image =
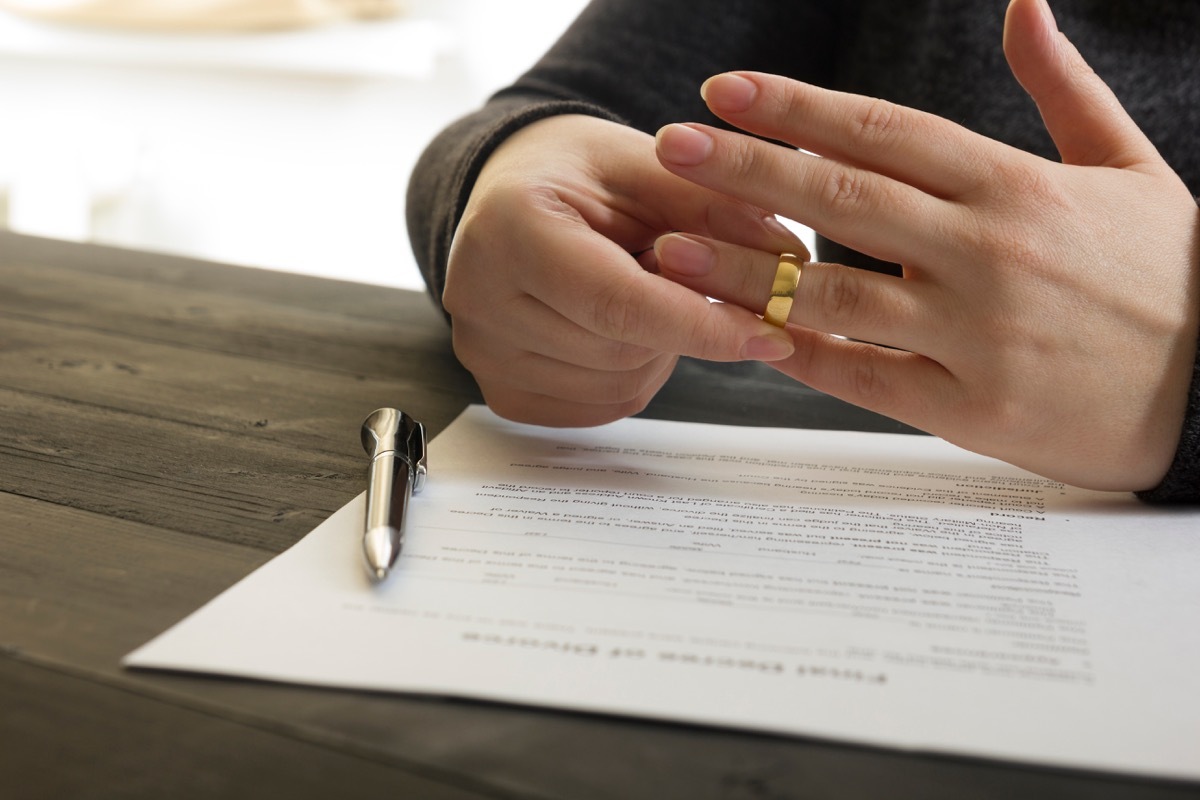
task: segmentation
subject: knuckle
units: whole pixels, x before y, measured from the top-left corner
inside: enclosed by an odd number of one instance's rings
[[[615,340],[607,340],[599,358],[599,366],[605,369],[623,372],[640,369],[645,366],[657,356],[657,352],[641,345]]]
[[[612,405],[622,405],[631,402],[641,395],[643,388],[641,377],[637,372],[621,372],[613,375],[605,383],[600,391],[600,401],[605,404]]]
[[[644,368],[613,374],[606,382],[600,393],[600,401],[605,404],[619,407],[623,409],[635,408],[640,412],[653,394],[650,383],[654,377],[654,373],[648,373]]]
[[[862,345],[862,358],[854,359],[851,367],[850,384],[853,388],[856,396],[855,403],[870,407],[887,398],[890,390],[879,363],[880,354],[877,347],[869,345]]]
[[[489,358],[486,347],[482,346],[483,340],[472,329],[467,323],[454,325],[451,329],[451,345],[457,359],[466,369],[474,374],[484,371],[494,361]]]
[[[608,338],[621,339],[624,333],[640,329],[643,319],[642,306],[637,301],[637,287],[628,279],[611,281],[606,290],[595,294],[591,308],[591,325],[594,331]]]
[[[710,314],[697,319],[686,332],[687,352],[697,357],[715,360],[734,359],[737,353],[730,353],[727,338],[728,329],[723,326]]]
[[[647,392],[624,403],[619,406],[619,414],[621,418],[637,415],[646,410],[654,396],[654,392]]]
[[[851,119],[850,138],[859,147],[868,147],[880,144],[901,134],[904,128],[904,119],[894,104],[883,100],[872,99],[859,107],[857,115]]]
[[[860,283],[851,268],[838,266],[822,271],[822,278],[817,284],[818,288],[816,300],[816,304],[821,313],[828,319],[833,320],[858,319],[863,297]]]
[[[674,339],[675,345],[670,352],[711,361],[740,361],[745,334],[743,325],[748,317],[746,309],[734,302],[710,303],[704,313],[681,313],[676,318],[680,321]],[[748,296],[754,296],[764,288],[756,283]]]
[[[465,313],[474,305],[475,293],[468,290],[473,285],[472,274],[479,260],[472,255],[476,248],[473,244],[472,236],[464,230],[455,240],[447,262],[445,282],[442,293],[442,305],[451,316]]]
[[[1009,159],[997,165],[995,179],[990,185],[1003,190],[1007,196],[1015,197],[1018,202],[1034,202],[1040,204],[1047,202],[1061,202],[1062,195],[1056,183],[1050,179],[1046,171],[1039,165],[1023,159]]]
[[[724,165],[735,182],[731,185],[756,185],[767,177],[765,173],[770,172],[770,167],[759,158],[760,144],[757,140],[744,140],[740,137],[729,141],[723,154]]]
[[[649,364],[639,372],[638,391],[620,405],[623,416],[631,416],[646,410],[650,403],[673,373],[677,358],[672,356],[661,359]]]
[[[978,203],[967,202],[969,222],[960,228],[959,245],[986,263],[1040,271],[1057,257],[1066,232],[1062,225],[1071,226],[1080,215],[1074,200],[1065,188],[1057,184],[1047,172],[1032,163],[1007,163],[994,165],[995,180],[990,187],[983,190],[988,196]],[[1038,221],[1031,225],[1026,223],[1030,218]],[[1052,220],[1058,221],[1056,227],[1050,227]]]
[[[479,302],[479,293],[471,289],[476,284],[464,271],[471,268],[462,264],[451,262],[447,269],[446,279],[441,298],[443,307],[447,314],[457,323],[459,319],[475,317]]]
[[[1022,236],[1010,231],[996,231],[987,237],[982,251],[986,254],[987,260],[1011,271],[1018,271],[1030,275],[1044,273],[1047,260],[1047,250],[1039,245],[1032,234]]]
[[[823,199],[826,206],[832,213],[842,216],[861,216],[864,212],[868,189],[864,174],[858,170],[839,165],[832,168],[827,174],[823,194]]]
[[[528,262],[528,242],[520,238],[520,232],[528,227],[527,220],[533,216],[544,216],[556,207],[555,194],[544,186],[524,185],[489,188],[473,195],[454,232],[447,260],[445,283],[442,294],[443,306],[449,314],[485,314],[496,297],[480,289],[504,284],[502,277]]]
[[[1013,444],[1023,441],[1030,435],[1031,419],[1036,419],[1037,415],[1030,416],[1028,406],[1010,394],[1006,393],[988,398],[986,405],[986,416],[991,434],[997,440]]]
[[[988,206],[1000,212],[993,217],[1009,227],[1030,229],[1029,225],[1012,225],[1013,218],[1029,217],[1045,221],[1076,219],[1080,211],[1069,184],[1056,179],[1056,174],[1046,169],[1044,164],[1024,159],[1014,159],[997,167]],[[1062,234],[1061,229],[1050,233],[1055,239]],[[1032,226],[1032,231],[1043,230],[1045,226]]]

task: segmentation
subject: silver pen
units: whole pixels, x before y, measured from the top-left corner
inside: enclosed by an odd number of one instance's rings
[[[427,473],[425,427],[406,413],[392,408],[381,408],[371,413],[363,422],[361,432],[363,446],[370,458],[363,544],[366,568],[372,581],[378,583],[387,577],[402,549],[406,528],[407,511],[413,494],[423,489]]]

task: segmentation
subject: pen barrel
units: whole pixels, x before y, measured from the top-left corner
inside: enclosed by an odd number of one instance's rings
[[[373,568],[382,567],[389,569],[400,552],[405,525],[408,504],[412,494],[414,474],[406,459],[397,457],[394,452],[388,451],[380,454],[371,460],[369,467],[365,528],[368,564]]]
[[[408,502],[411,497],[413,474],[406,460],[395,456],[395,452],[385,452],[370,461],[368,481],[366,524],[367,529],[389,526],[403,531]]]

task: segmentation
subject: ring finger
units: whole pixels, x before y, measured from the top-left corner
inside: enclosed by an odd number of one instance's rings
[[[910,280],[836,264],[805,262],[787,319],[790,324],[915,352],[936,359],[937,340],[922,333],[934,329],[924,314],[929,287]],[[661,274],[698,292],[761,314],[771,297],[772,284],[781,258],[777,255],[688,234],[670,233],[657,239],[655,250]]]

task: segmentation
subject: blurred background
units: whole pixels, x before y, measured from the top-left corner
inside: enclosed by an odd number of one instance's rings
[[[313,0],[268,0],[258,7],[272,13],[308,15],[292,24],[213,18],[133,24],[119,17],[122,0],[0,0],[0,226],[30,234],[180,254],[231,263],[406,288],[422,288],[404,230],[404,194],[409,173],[420,151],[438,130],[524,71],[582,9],[586,0],[357,0],[359,14],[323,14]],[[127,15],[147,7],[158,13],[173,2],[184,12],[229,10],[238,0],[191,0],[124,0]]]

